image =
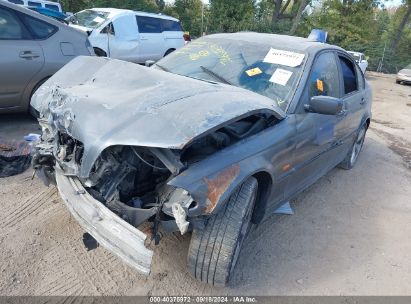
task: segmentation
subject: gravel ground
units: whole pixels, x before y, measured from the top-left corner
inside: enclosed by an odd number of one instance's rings
[[[373,121],[356,167],[349,171],[334,169],[292,202],[295,216],[275,215],[252,230],[246,241],[231,285],[223,289],[210,287],[193,280],[184,267],[190,237],[176,234],[165,236],[160,245],[156,246],[151,277],[145,277],[135,273],[118,259],[100,247],[88,252],[82,244],[83,231],[67,211],[60,200],[55,188],[47,188],[36,178],[32,179],[32,169],[18,176],[0,179],[0,295],[197,295],[201,294],[300,295],[411,295],[411,86],[395,85],[393,76],[369,74],[368,78],[374,90]],[[0,138],[19,138],[29,132],[39,132],[37,124],[26,116],[2,115],[0,119]]]

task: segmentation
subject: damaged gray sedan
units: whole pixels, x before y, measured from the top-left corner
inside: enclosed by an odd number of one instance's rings
[[[251,225],[260,223],[278,208],[337,165],[345,169],[351,169],[358,158],[371,117],[371,90],[358,66],[343,49],[303,38],[257,33],[214,34],[201,38],[174,52],[150,67],[104,58],[78,57],[49,79],[33,96],[32,105],[40,114],[39,121],[43,130],[42,141],[37,145],[33,163],[37,173],[46,183],[56,184],[67,207],[83,228],[103,246],[141,273],[149,275],[153,252],[145,244],[147,235],[158,244],[160,229],[167,232],[192,233],[187,262],[190,272],[198,279],[213,285],[225,286],[233,272],[244,240]],[[143,223],[149,223],[150,229],[144,233],[140,230]]]

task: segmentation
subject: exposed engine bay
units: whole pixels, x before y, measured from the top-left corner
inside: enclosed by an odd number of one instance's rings
[[[191,197],[187,191],[170,186],[167,182],[193,164],[200,161],[217,152],[259,132],[273,125],[278,121],[274,116],[264,113],[258,113],[230,123],[214,131],[195,139],[182,150],[172,149],[160,149],[148,147],[124,146],[111,146],[103,151],[95,162],[88,178],[80,179],[86,190],[95,198],[127,222],[136,227],[147,220],[161,224],[171,231],[181,230],[175,222],[177,213],[184,216],[178,219],[183,222],[192,214],[191,210],[198,209],[198,205]],[[62,132],[57,132],[56,139],[58,145],[53,148],[54,152],[44,157],[44,146],[42,152],[43,156],[35,156],[34,168],[45,166],[49,173],[54,163],[53,153],[57,161],[67,175],[77,175],[78,169],[81,165],[84,151],[84,147],[81,142]],[[201,223],[201,216],[189,220],[193,225],[197,222]],[[175,203],[182,207],[178,210],[172,208]],[[193,213],[198,216],[198,211]]]

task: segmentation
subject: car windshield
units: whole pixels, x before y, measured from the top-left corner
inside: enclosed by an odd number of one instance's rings
[[[107,12],[98,11],[94,10],[85,10],[75,14],[68,19],[68,22],[73,24],[78,25],[89,28],[93,28],[93,29],[98,27],[108,19],[108,17],[109,13]]]
[[[274,45],[267,43],[258,44],[239,40],[204,37],[192,42],[162,59],[154,66],[169,72],[193,78],[209,81],[215,81],[240,87],[268,97],[274,101],[277,106],[286,111],[296,88],[301,73],[305,55],[288,50],[281,50],[281,46]]]

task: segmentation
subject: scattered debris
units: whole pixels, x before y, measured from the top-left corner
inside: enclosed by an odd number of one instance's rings
[[[275,214],[282,214],[289,215],[293,215],[294,213],[291,207],[289,202],[284,203],[284,204],[274,211]]]
[[[31,151],[32,147],[30,143],[23,141],[8,141],[0,139],[0,177],[6,177],[16,175],[21,173],[28,169],[31,163]]]
[[[31,133],[29,134],[25,136],[24,135],[24,140],[25,140],[29,142],[35,142],[40,140],[41,136],[40,134]]]

